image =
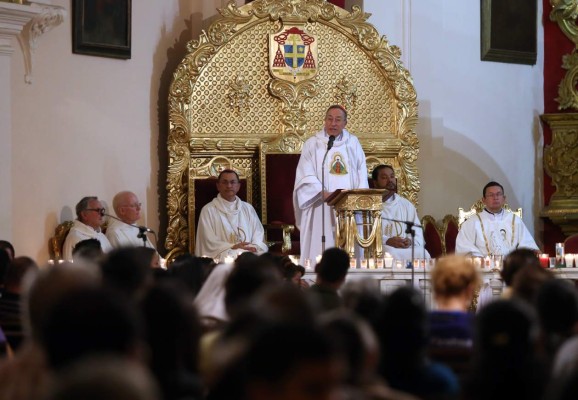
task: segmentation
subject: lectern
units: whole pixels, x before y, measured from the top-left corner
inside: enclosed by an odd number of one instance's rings
[[[326,202],[334,208],[337,217],[335,245],[344,250],[353,258],[355,254],[355,243],[365,249],[366,256],[377,258],[381,258],[383,254],[381,213],[383,197],[385,190],[381,189],[353,189],[351,190],[337,190],[331,196],[327,198]]]

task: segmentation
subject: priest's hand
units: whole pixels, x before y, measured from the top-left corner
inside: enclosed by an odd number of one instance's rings
[[[388,245],[395,248],[409,248],[411,245],[411,239],[407,238],[397,237],[391,237],[386,241],[386,245]]]
[[[240,242],[231,247],[231,249],[239,249],[252,252],[256,252],[257,250],[255,246],[248,242]]]
[[[333,194],[333,192],[329,192],[324,190],[323,192],[322,190],[322,196],[324,201]]]

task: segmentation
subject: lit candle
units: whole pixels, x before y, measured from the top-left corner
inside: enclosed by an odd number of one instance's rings
[[[49,265],[54,265],[54,260],[53,259],[49,259],[48,262]]]
[[[228,255],[224,259],[225,264],[232,264],[234,262],[234,258],[233,257]]]
[[[316,258],[316,263],[319,264],[322,258],[322,257],[321,255],[317,255]]]
[[[378,258],[377,261],[377,269],[383,269],[384,267],[384,259],[380,258]]]
[[[384,264],[385,268],[392,268],[393,264],[393,257],[388,253],[386,253],[384,257]]]
[[[492,260],[489,255],[484,258],[484,268],[488,268],[489,269],[491,268]]]
[[[366,259],[362,259],[361,262],[361,268],[363,269],[367,269],[367,261]]]
[[[396,261],[395,265],[397,269],[402,269],[403,267],[403,261],[401,260],[396,260]]]
[[[357,265],[356,264],[356,260],[355,258],[351,258],[350,261],[350,268],[351,268],[355,269]]]
[[[311,268],[310,259],[305,259],[305,264],[304,266],[306,269],[310,269]]]
[[[539,255],[540,265],[544,268],[549,268],[549,254],[544,253]]]
[[[369,269],[375,269],[375,260],[372,258],[368,260],[368,263]]]
[[[564,257],[566,265],[566,268],[572,268],[573,266],[574,258],[574,254],[570,254],[565,254]]]
[[[482,266],[482,262],[481,258],[477,257],[474,257],[473,260],[475,266],[479,268]]]

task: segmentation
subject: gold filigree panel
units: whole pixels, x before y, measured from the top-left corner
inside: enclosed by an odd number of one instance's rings
[[[399,48],[391,45],[366,21],[369,15],[355,7],[350,13],[323,0],[257,0],[238,9],[233,2],[221,11],[221,16],[196,40],[187,45],[188,52],[175,71],[169,94],[169,134],[167,147],[169,154],[167,207],[169,220],[166,247],[172,252],[184,251],[195,238],[188,229],[193,180],[205,175],[208,161],[218,156],[240,160],[257,159],[261,143],[280,140],[278,150],[289,153],[299,152],[304,140],[322,128],[325,111],[329,105],[336,103],[346,104],[349,112],[348,130],[358,136],[368,159],[389,163],[395,166],[401,192],[417,205],[419,182],[416,164],[419,148],[415,127],[417,120],[417,100],[411,77],[401,63]],[[317,37],[319,53],[318,63],[319,73],[315,78],[297,84],[281,83],[269,75],[268,35],[280,31],[285,24],[298,24]],[[247,174],[254,177],[254,184],[261,180],[258,165],[252,165]],[[253,188],[256,202],[266,195],[257,190]]]

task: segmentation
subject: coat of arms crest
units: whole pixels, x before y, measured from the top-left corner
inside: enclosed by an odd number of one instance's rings
[[[276,34],[270,34],[269,43],[269,66],[271,74],[276,78],[296,83],[300,81],[313,78],[317,73],[317,61],[318,57],[317,48],[317,41],[316,37],[307,33],[298,26],[291,26]]]

